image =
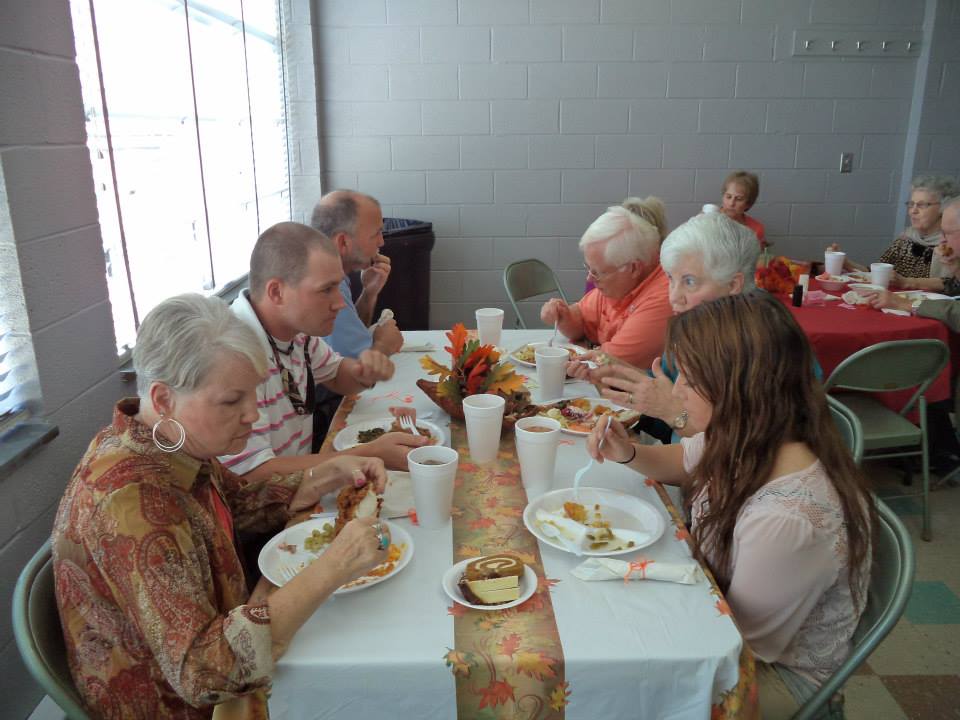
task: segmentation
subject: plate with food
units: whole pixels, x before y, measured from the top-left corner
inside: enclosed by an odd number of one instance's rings
[[[871,272],[867,271],[854,270],[846,272],[846,276],[849,278],[849,282],[868,283],[872,283],[872,276]]]
[[[840,290],[847,284],[854,281],[849,275],[832,275],[824,273],[815,277],[820,287],[827,291],[832,292],[836,292]]]
[[[372,441],[388,432],[411,432],[400,426],[398,419],[393,417],[385,417],[377,419],[357,422],[344,427],[335,437],[333,443],[334,450],[341,451]],[[445,435],[442,429],[433,423],[418,419],[415,425],[421,434],[432,438],[432,444],[445,444]]]
[[[584,436],[589,434],[597,420],[611,414],[625,426],[628,427],[636,422],[641,415],[638,411],[620,406],[606,399],[582,397],[578,398],[566,399],[540,406],[538,415],[555,419],[560,423],[562,432],[575,435]]]
[[[547,345],[547,341],[528,343],[516,349],[510,353],[510,359],[524,366],[533,368],[536,367],[535,356],[535,352],[537,348]],[[586,349],[570,343],[560,342],[555,342],[553,346],[567,349],[570,359],[574,359],[578,356],[587,353]]]
[[[899,296],[907,299],[916,304],[924,300],[955,300],[956,298],[943,294],[918,290],[909,290],[907,291],[898,291],[894,293]]]
[[[604,488],[582,487],[577,494],[571,487],[543,494],[527,505],[523,515],[524,523],[528,530],[542,542],[555,548],[578,555],[591,556],[610,556],[630,553],[649,546],[658,541],[666,529],[666,520],[663,514],[651,503],[623,492]]]
[[[521,604],[532,596],[538,585],[537,575],[532,568],[510,553],[501,553],[477,558],[471,558],[457,563],[445,572],[442,581],[443,589],[452,600],[469,608],[485,611],[507,609]]]
[[[286,528],[271,539],[261,550],[258,560],[259,567],[264,576],[276,586],[281,587],[287,582],[284,571],[298,573],[322,555],[333,542],[337,513],[326,513]],[[366,574],[338,588],[333,594],[346,594],[370,587],[397,575],[410,561],[414,552],[414,545],[410,534],[397,524],[381,519],[381,523],[389,530],[391,541],[386,561],[372,569]]]

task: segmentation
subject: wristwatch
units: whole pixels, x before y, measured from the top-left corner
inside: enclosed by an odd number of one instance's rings
[[[688,413],[685,408],[674,420],[672,424],[672,428],[676,430],[680,430],[684,429],[688,421]]]

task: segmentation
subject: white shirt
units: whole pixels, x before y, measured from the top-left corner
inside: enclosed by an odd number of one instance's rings
[[[249,301],[247,289],[237,296],[231,306],[232,311],[252,328],[260,338],[268,359],[268,377],[258,385],[256,392],[259,414],[244,450],[236,455],[219,457],[224,466],[241,476],[277,456],[298,456],[310,453],[313,436],[313,414],[298,415],[284,390],[281,374],[282,368],[278,366],[266,332]],[[307,399],[307,381],[304,347],[307,335],[297,334],[291,343],[273,340],[278,348],[284,351],[279,354],[280,362],[289,369],[301,397]],[[319,337],[311,337],[309,351],[314,381],[317,385],[327,382],[336,377],[342,357],[334,351]],[[285,353],[287,346],[292,347],[289,354]]]

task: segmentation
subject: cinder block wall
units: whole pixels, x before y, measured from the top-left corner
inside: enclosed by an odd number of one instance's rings
[[[10,222],[0,241],[15,244],[37,359],[46,416],[60,427],[60,436],[44,447],[11,475],[0,479],[0,699],[0,717],[26,718],[42,696],[20,662],[11,631],[11,597],[18,572],[49,535],[56,506],[76,462],[95,432],[109,421],[112,403],[125,391],[117,379],[117,361],[90,162],[85,142],[84,118],[68,0],[37,0],[27,3],[0,3],[0,161],[5,181]]]
[[[354,187],[379,197],[390,214],[434,221],[439,240],[433,255],[431,325],[444,328],[483,305],[507,305],[500,278],[503,266],[517,258],[538,257],[557,269],[567,291],[578,298],[585,280],[576,243],[586,226],[607,206],[629,195],[659,194],[666,201],[672,226],[719,197],[721,179],[731,168],[749,168],[761,174],[761,198],[755,209],[780,253],[815,258],[829,241],[838,240],[855,256],[873,259],[895,234],[907,127],[917,62],[913,59],[792,58],[794,30],[921,30],[925,0],[643,0],[312,0],[316,27],[320,171],[324,188]],[[841,152],[855,153],[853,174],[838,174]],[[936,142],[956,148],[955,124]],[[947,88],[954,79],[952,65],[945,75]]]

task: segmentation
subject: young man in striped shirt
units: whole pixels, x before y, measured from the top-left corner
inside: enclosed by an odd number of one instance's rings
[[[228,469],[253,480],[272,475],[306,471],[322,463],[322,457],[311,453],[316,383],[344,396],[359,392],[393,376],[393,364],[382,352],[372,349],[361,352],[357,358],[343,358],[320,339],[331,332],[337,313],[346,306],[339,288],[345,274],[336,245],[323,234],[307,226],[289,222],[276,224],[261,235],[252,252],[248,290],[243,291],[231,305],[235,314],[250,325],[261,338],[268,358],[268,376],[257,389],[259,415],[245,449],[237,455],[220,458]],[[388,433],[373,441],[343,452],[347,454],[380,457],[390,469],[406,469],[406,454],[427,439],[403,433]]]

